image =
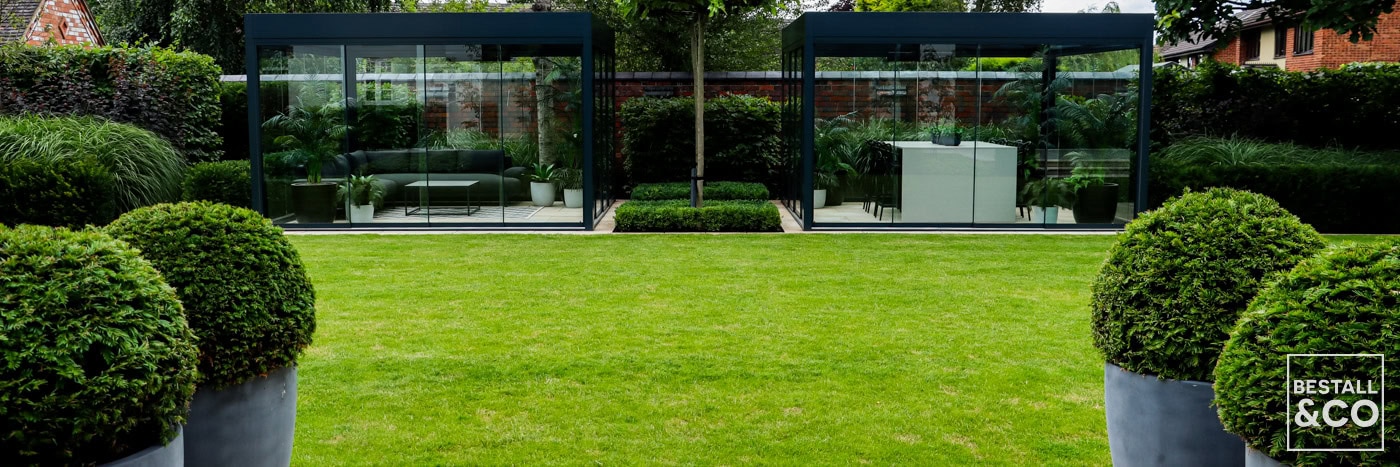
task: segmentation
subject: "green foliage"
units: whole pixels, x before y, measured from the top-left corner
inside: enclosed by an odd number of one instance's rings
[[[1021,202],[1027,206],[1072,208],[1075,200],[1076,187],[1068,183],[1062,178],[1048,177],[1025,182],[1019,194]]]
[[[219,104],[222,110],[221,124],[218,131],[223,141],[223,157],[228,160],[248,160],[250,156],[249,151],[248,106],[245,82],[220,82]],[[262,83],[262,93],[274,94],[272,83]]]
[[[1208,39],[1228,39],[1236,35],[1243,25],[1242,19],[1235,14],[1238,10],[1262,8],[1266,17],[1277,23],[1310,25],[1316,28],[1334,30],[1338,33],[1347,34],[1352,42],[1371,39],[1375,33],[1378,19],[1381,15],[1393,11],[1395,0],[1354,0],[1332,1],[1302,0],[1159,0],[1155,2],[1158,20],[1157,29],[1163,39],[1169,41],[1182,41]]]
[[[1215,371],[1216,402],[1225,429],[1244,438],[1247,444],[1288,465],[1394,465],[1400,462],[1400,453],[1393,449],[1386,452],[1288,452],[1289,447],[1357,447],[1374,445],[1378,425],[1364,430],[1353,424],[1326,430],[1293,429],[1293,446],[1287,446],[1286,435],[1290,425],[1285,388],[1289,372],[1294,377],[1357,380],[1374,379],[1379,361],[1365,359],[1377,365],[1363,369],[1360,359],[1296,358],[1288,363],[1287,354],[1382,354],[1389,358],[1400,353],[1400,340],[1395,337],[1395,324],[1400,321],[1400,307],[1396,306],[1395,290],[1400,290],[1400,244],[1393,242],[1335,247],[1303,262],[1259,293],[1237,324],[1225,346]],[[1400,401],[1387,396],[1381,423],[1388,429],[1400,425]],[[1400,391],[1400,382],[1388,376],[1381,390],[1390,395]],[[1339,400],[1355,401],[1355,395],[1338,395]],[[1388,442],[1395,438],[1387,432]]]
[[[1191,136],[1227,136],[1234,134],[1247,138],[1276,142],[1289,142],[1316,147],[1333,145],[1382,149],[1396,148],[1393,135],[1400,134],[1400,64],[1357,64],[1344,66],[1339,69],[1308,72],[1291,72],[1268,68],[1242,68],[1207,60],[1193,70],[1166,68],[1153,73],[1152,140],[1155,150]]]
[[[781,216],[775,205],[766,201],[708,201],[703,208],[691,208],[687,200],[662,200],[658,201],[629,201],[619,206],[615,211],[616,230],[620,232],[724,232],[737,231],[758,232],[781,231]]]
[[[1280,205],[1324,233],[1400,233],[1400,218],[1378,214],[1373,206],[1389,206],[1400,202],[1400,193],[1393,188],[1400,185],[1400,154],[1339,150],[1315,150],[1288,144],[1272,144],[1236,138],[1226,139],[1195,138],[1182,141],[1152,156],[1148,181],[1149,206],[1158,206],[1169,197],[1181,194],[1186,190],[1213,187],[1232,187],[1264,194],[1277,200]]]
[[[553,164],[537,164],[529,165],[530,170],[528,176],[531,182],[544,183],[552,182],[558,179],[555,168]]]
[[[244,69],[244,47],[243,20],[246,13],[311,13],[388,11],[388,2],[383,0],[267,0],[252,2],[226,2],[199,0],[158,0],[166,4],[147,4],[145,0],[102,0],[100,11],[108,12],[116,10],[141,12],[140,14],[154,17],[163,27],[158,30],[138,31],[140,36],[119,36],[111,39],[138,42],[149,41],[165,45],[176,44],[209,56],[228,74],[241,74]],[[106,31],[106,27],[119,21],[121,17],[98,13],[99,27]]]
[[[250,163],[245,160],[210,162],[197,164],[191,167],[184,181],[182,200],[187,201],[208,201],[246,208],[251,208],[251,186]]]
[[[731,182],[707,182],[705,186],[705,200],[736,200],[766,201],[770,199],[769,191],[764,185],[757,183]],[[635,201],[660,200],[689,200],[690,192],[690,184],[686,182],[639,184],[631,191],[631,199]]]
[[[855,0],[855,11],[880,12],[931,11],[936,12],[965,12],[966,6],[962,0]]]
[[[680,21],[661,21],[636,19],[623,16],[613,0],[566,0],[558,4],[563,9],[574,11],[589,11],[616,33],[616,66],[618,71],[668,71],[683,72],[691,70],[690,37],[693,25]],[[781,29],[787,24],[785,18],[793,16],[795,5],[787,4],[779,7],[786,10],[777,12],[761,9],[713,17],[707,21],[705,35],[705,66],[707,71],[736,71],[773,70],[781,68],[778,52],[781,47]]]
[[[391,149],[415,147],[424,111],[423,107],[414,100],[405,100],[392,102],[382,102],[375,105],[357,105],[356,123],[351,131],[357,144],[357,148],[370,149]]]
[[[37,226],[21,226],[14,229],[0,228],[0,327],[5,329],[0,344],[0,448],[9,463],[20,465],[91,465],[110,461],[171,440],[185,419],[196,376],[194,339],[175,294],[156,271],[131,247],[95,230],[74,231]]]
[[[93,159],[66,159],[50,163],[27,159],[17,159],[0,164],[0,225],[32,224],[78,228],[87,224],[104,225],[116,217],[115,193],[116,189],[114,179],[108,170]]]
[[[350,128],[344,124],[345,107],[343,101],[324,104],[305,104],[299,96],[298,102],[287,111],[272,117],[262,124],[263,129],[274,135],[273,144],[288,151],[305,164],[308,183],[319,183],[322,178],[321,165],[339,154]]]
[[[705,122],[706,180],[722,180],[760,182],[775,188],[780,182],[779,108],[777,104],[762,98],[750,96],[726,96],[706,100]],[[623,127],[623,152],[630,181],[635,184],[688,180],[694,152],[694,101],[688,98],[633,98],[623,104],[620,117]]]
[[[186,165],[184,159],[174,147],[155,134],[132,125],[112,122],[93,117],[58,117],[50,118],[33,115],[0,117],[0,163],[24,159],[50,164],[65,160],[91,159],[104,166],[115,180],[117,211],[124,212],[139,207],[178,199]]]
[[[200,386],[217,388],[240,383],[273,370],[294,365],[300,352],[309,345],[315,328],[314,291],[299,256],[278,227],[254,211],[220,204],[198,202],[156,205],[127,213],[105,228],[109,233],[141,250],[141,254],[164,273],[184,305],[189,324],[198,338]]]
[[[1182,195],[1130,222],[1112,249],[1092,287],[1093,342],[1109,362],[1134,372],[1179,380],[1210,381],[1219,352],[1237,318],[1259,289],[1275,277],[1321,249],[1325,243],[1318,233],[1265,196],[1229,189],[1214,189]]]
[[[88,49],[77,46],[33,47],[11,44],[0,47],[0,90],[0,115],[36,114],[70,116],[93,116],[135,125],[155,133],[169,141],[191,162],[219,160],[222,152],[218,79],[220,71],[207,56],[163,48],[101,47]]]
[[[346,182],[338,186],[337,196],[339,200],[349,199],[350,204],[359,206],[374,205],[382,205],[385,192],[385,187],[376,182],[374,175],[350,175]]]

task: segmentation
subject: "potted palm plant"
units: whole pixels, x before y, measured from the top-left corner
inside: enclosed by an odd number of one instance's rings
[[[313,105],[306,105],[299,98],[297,105],[291,106],[287,112],[274,116],[263,123],[264,130],[279,133],[273,140],[274,145],[289,152],[291,158],[302,163],[306,170],[305,182],[291,183],[292,204],[298,223],[329,223],[334,221],[337,190],[335,183],[322,181],[322,165],[338,154],[350,128],[344,121],[344,101]]]
[[[1058,223],[1058,208],[1071,208],[1074,204],[1074,191],[1064,178],[1045,178],[1026,182],[1020,193],[1021,200],[1023,205],[1032,207],[1031,214],[1031,222],[1035,223],[1054,224]]]
[[[555,200],[556,190],[554,182],[557,180],[558,175],[553,164],[533,164],[529,176],[531,183],[531,195],[532,203],[536,206],[551,206]]]
[[[372,222],[374,215],[375,206],[382,203],[385,191],[384,187],[377,183],[374,175],[351,175],[344,184],[339,185],[338,192],[338,197],[346,201],[348,220],[352,222]]]
[[[814,188],[813,199],[813,208],[817,209],[825,207],[828,191],[838,189],[840,185],[841,175],[853,172],[853,168],[843,160],[838,152],[827,152],[819,155],[818,162],[813,175]]]
[[[558,170],[559,175],[558,179],[563,189],[565,207],[570,208],[581,208],[583,205],[583,175],[581,169],[566,167]]]
[[[1064,179],[1074,196],[1072,209],[1076,223],[1112,223],[1116,217],[1119,185],[1106,182],[1106,172],[1102,165],[1076,154],[1070,154],[1074,167],[1069,178]]]

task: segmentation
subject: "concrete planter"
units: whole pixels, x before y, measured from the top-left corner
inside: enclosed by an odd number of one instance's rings
[[[181,467],[185,465],[183,430],[181,430],[174,439],[162,446],[152,446],[128,456],[106,464],[101,465],[105,467]]]
[[[1284,464],[1272,458],[1268,455],[1251,447],[1246,447],[1245,458],[1244,463],[1245,467],[1289,467],[1288,464]]]
[[[536,206],[551,206],[555,201],[556,191],[554,183],[550,182],[531,182],[530,188],[532,204]]]
[[[565,208],[581,208],[583,205],[583,189],[563,189],[564,196]]]
[[[1225,431],[1212,404],[1214,395],[1212,383],[1194,381],[1160,380],[1155,376],[1133,373],[1110,363],[1105,365],[1105,407],[1112,463],[1118,467],[1147,466],[1195,466],[1244,467],[1244,442],[1238,437]]]
[[[820,209],[826,207],[827,194],[827,190],[823,189],[813,190],[813,209]]]
[[[197,389],[191,404],[191,411],[185,431],[186,459],[191,466],[261,466],[265,467],[286,466],[290,464],[296,414],[296,368],[290,367],[273,371],[266,377],[257,377],[238,385],[217,390]]]

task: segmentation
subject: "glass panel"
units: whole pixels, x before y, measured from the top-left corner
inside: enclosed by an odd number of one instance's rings
[[[353,122],[350,151],[344,156],[351,175],[341,190],[351,195],[345,201],[345,209],[352,224],[385,223],[424,223],[431,211],[410,198],[419,194],[415,185],[424,182],[423,152],[416,149],[423,116],[423,88],[419,45],[395,45],[391,46],[349,46],[346,54],[354,63],[355,104],[352,108]]]
[[[503,108],[500,132],[505,151],[515,165],[533,169],[528,185],[528,198],[513,197],[506,211],[505,223],[581,223],[583,219],[583,127],[582,48],[577,46],[505,46],[503,60],[505,68],[501,104]]]
[[[329,224],[343,218],[337,202],[338,181],[344,180],[347,170],[341,157],[347,136],[343,49],[339,46],[327,45],[259,47],[260,110],[262,125],[260,148],[264,194],[268,217],[280,224]]]
[[[615,88],[615,60],[610,49],[601,47],[594,50],[594,66],[596,71],[594,77],[594,140],[592,173],[594,193],[593,217],[595,225],[601,220],[613,202],[613,167],[617,156],[615,142],[616,127],[614,127],[616,115]]]
[[[1068,46],[1052,49],[1058,85],[1055,102],[1054,147],[1047,151],[1047,161],[1058,161],[1057,170],[1063,175],[1068,171],[1065,181],[1073,191],[1072,222],[1079,224],[1124,224],[1134,216],[1134,170],[1138,145],[1138,94],[1136,79],[1140,56],[1138,47],[1124,46]],[[1062,212],[1060,222],[1067,222]]]
[[[502,176],[508,166],[500,138],[502,111],[500,104],[503,83],[500,78],[499,45],[456,44],[452,45],[428,45],[423,47],[422,90],[422,136],[414,148],[422,163],[422,185],[407,197],[425,211],[430,223],[501,223],[504,217],[502,197],[519,194],[522,182]]]

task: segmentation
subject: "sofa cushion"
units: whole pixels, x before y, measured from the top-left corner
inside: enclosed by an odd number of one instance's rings
[[[506,157],[504,151],[500,150],[459,150],[457,173],[464,173],[500,174],[505,168]]]
[[[367,156],[363,150],[357,150],[348,154],[347,159],[351,173],[369,173],[368,162]]]
[[[436,149],[427,151],[427,171],[430,173],[448,173],[457,172],[459,167],[459,151],[452,149]]]
[[[413,163],[414,157],[410,150],[388,150],[386,151],[366,151],[369,168],[368,173],[409,173],[422,171]]]

